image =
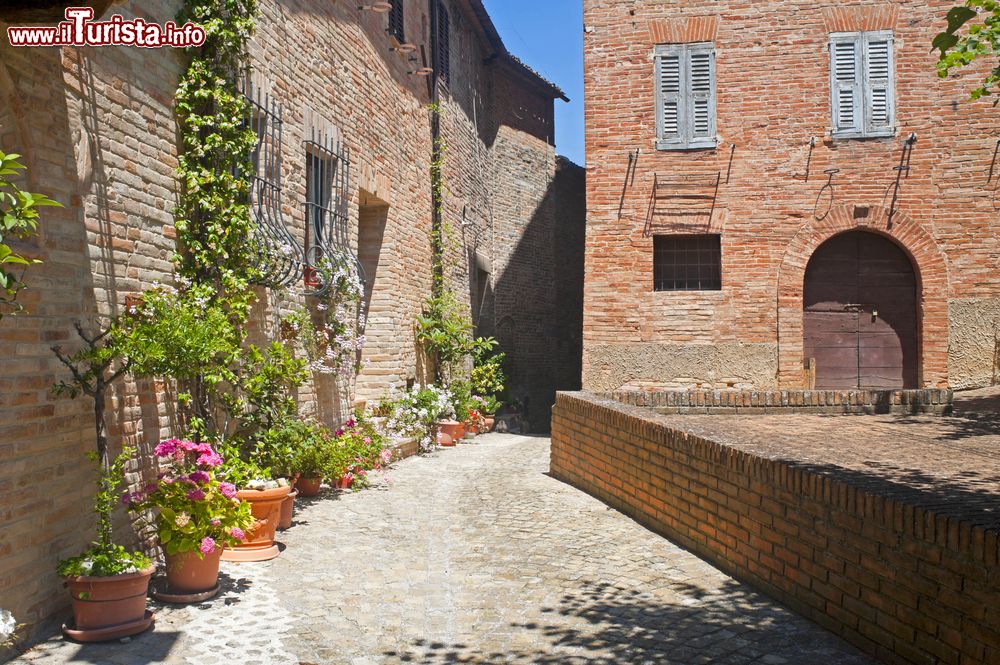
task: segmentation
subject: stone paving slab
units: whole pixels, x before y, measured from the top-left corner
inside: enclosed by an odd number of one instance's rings
[[[293,528],[282,536],[287,548],[280,558],[264,564],[225,565],[225,594],[195,608],[161,609],[156,629],[123,644],[81,646],[54,637],[13,662],[18,665],[79,663],[148,664],[380,665],[405,663],[676,664],[803,664],[871,665],[872,661],[842,641],[590,497],[547,476],[548,439],[491,434],[467,445],[399,463],[389,483],[369,490],[302,501]]]

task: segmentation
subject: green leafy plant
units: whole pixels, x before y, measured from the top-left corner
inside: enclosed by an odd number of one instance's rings
[[[26,170],[25,166],[17,161],[21,155],[14,153],[5,153],[0,150],[0,320],[6,311],[16,313],[22,309],[17,300],[17,295],[26,285],[22,280],[28,267],[41,262],[36,259],[27,258],[15,252],[8,243],[12,239],[24,239],[36,231],[39,217],[38,207],[62,205],[40,194],[33,194],[19,189],[10,179]]]
[[[452,292],[446,289],[427,298],[422,314],[416,318],[416,337],[433,363],[435,370],[436,382],[441,383],[452,374],[456,365],[485,348],[491,348],[496,342],[490,338],[475,338],[473,334],[474,327]]]
[[[245,73],[246,46],[256,27],[257,0],[186,0],[178,18],[179,25],[191,21],[202,26],[207,34],[204,44],[196,49],[175,93],[175,106],[181,137],[178,174],[180,182],[179,204],[176,211],[176,226],[180,251],[177,258],[179,274],[196,284],[213,286],[215,294],[239,321],[245,320],[254,297],[250,285],[258,276],[249,207],[250,175],[253,171],[251,156],[257,137],[246,121],[249,114],[248,104],[236,81]]]
[[[952,8],[947,15],[947,27],[932,41],[932,47],[940,51],[940,58],[938,64],[938,73],[944,79],[955,69],[959,69],[969,65],[982,56],[1000,56],[1000,3],[996,0],[967,0],[963,5]],[[979,86],[972,90],[972,97],[976,99],[994,94],[995,89],[1000,81],[1000,64],[992,69]]]
[[[276,340],[263,350],[251,344],[242,352],[239,362],[233,373],[233,392],[221,395],[222,400],[238,421],[240,436],[254,439],[278,424],[282,424],[295,416],[297,407],[293,393],[308,380],[305,360],[296,358],[291,348]]]
[[[119,575],[133,573],[150,568],[151,560],[140,552],[132,552],[113,542],[112,516],[115,508],[118,504],[119,489],[124,479],[124,470],[127,460],[136,452],[131,448],[126,448],[109,464],[105,464],[96,452],[89,453],[88,457],[99,466],[100,472],[97,479],[97,489],[95,494],[94,509],[98,519],[97,539],[88,550],[78,556],[63,560],[57,565],[57,574],[62,577],[73,576],[89,576],[98,577]]]
[[[156,511],[155,525],[161,546],[168,555],[195,552],[202,558],[226,546],[234,546],[244,539],[245,531],[254,523],[249,504],[236,499],[236,488],[233,484],[217,481],[214,470],[222,464],[222,458],[209,444],[171,439],[157,445],[155,455],[167,464],[167,471],[154,483],[149,484],[141,491],[126,494],[122,499],[135,511]]]
[[[496,397],[504,393],[506,389],[507,378],[503,365],[506,358],[505,353],[495,352],[496,340],[492,338],[483,338],[481,345],[474,352],[474,363],[471,375],[472,390],[475,395]]]

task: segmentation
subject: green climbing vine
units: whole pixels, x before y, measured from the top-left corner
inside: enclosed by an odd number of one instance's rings
[[[177,257],[178,273],[183,281],[210,286],[236,317],[245,320],[254,297],[250,286],[256,275],[252,241],[253,230],[248,207],[252,151],[257,137],[245,121],[248,113],[247,103],[237,84],[237,79],[245,70],[246,45],[256,28],[257,0],[186,0],[177,20],[182,24],[189,21],[202,25],[206,32],[205,43],[195,51],[176,92],[176,106],[182,146],[179,162],[180,196],[176,215],[179,249]]]

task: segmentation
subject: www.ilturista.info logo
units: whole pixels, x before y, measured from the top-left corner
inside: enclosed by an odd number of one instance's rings
[[[121,45],[148,48],[201,46],[205,40],[205,29],[190,22],[180,27],[171,21],[161,25],[138,18],[127,20],[120,15],[114,15],[107,21],[92,21],[95,11],[89,7],[70,7],[65,10],[66,20],[53,27],[7,27],[7,35],[12,46],[100,46]]]

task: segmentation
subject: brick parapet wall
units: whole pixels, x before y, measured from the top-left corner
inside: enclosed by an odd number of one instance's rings
[[[923,390],[861,390],[843,391],[823,390],[803,391],[791,390],[773,391],[727,390],[649,391],[615,391],[606,395],[623,404],[651,408],[660,413],[729,413],[757,414],[778,413],[877,414],[909,414],[926,413],[942,415],[952,411],[953,390],[927,389]]]
[[[921,492],[901,487],[889,497],[868,486],[786,460],[769,459],[672,428],[651,411],[587,393],[559,393],[553,415],[551,471],[554,476],[589,493],[758,588],[887,663],[990,663],[1000,651],[1000,581],[996,572],[1000,556],[999,529],[962,513],[962,507],[921,502]]]

